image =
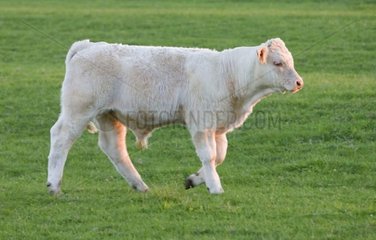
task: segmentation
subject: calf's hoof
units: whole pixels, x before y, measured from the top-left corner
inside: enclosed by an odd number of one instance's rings
[[[132,185],[132,188],[137,191],[140,192],[147,192],[149,191],[149,187],[144,183],[142,183],[144,182]]]
[[[214,195],[223,194],[224,192],[223,188],[222,187],[218,187],[214,188],[216,187],[209,188],[208,186],[207,190],[208,188],[209,193]]]
[[[59,196],[57,195],[61,194],[60,184],[56,185],[58,186],[53,186],[53,184],[52,184],[49,182],[47,183],[48,193],[53,196]]]
[[[203,178],[198,174],[200,173],[195,173],[197,174],[193,174],[188,177],[185,181],[185,189],[188,189],[193,188],[204,183],[204,182]]]
[[[195,186],[192,179],[188,178],[185,180],[185,189],[187,190],[191,188],[194,188]]]

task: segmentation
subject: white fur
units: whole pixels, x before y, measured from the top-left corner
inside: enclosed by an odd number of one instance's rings
[[[225,50],[221,52],[205,49],[133,46],[117,44],[93,43],[87,40],[77,42],[72,45],[66,57],[66,74],[62,88],[60,117],[51,130],[51,145],[48,168],[48,186],[51,193],[59,193],[64,165],[69,149],[88,124],[91,131],[95,130],[91,121],[99,128],[99,145],[113,163],[116,168],[132,187],[140,191],[148,191],[147,187],[134,167],[126,150],[125,141],[126,128],[132,130],[137,138],[137,146],[144,149],[147,145],[147,139],[155,128],[168,124],[177,123],[186,125],[190,133],[198,155],[203,165],[199,172],[188,177],[188,188],[205,182],[210,192],[215,194],[223,192],[219,177],[216,171],[216,166],[222,163],[226,155],[227,145],[226,133],[241,125],[251,112],[254,105],[264,97],[274,92],[297,91],[303,86],[303,81],[295,71],[291,54],[280,39],[274,39],[255,47],[243,47]],[[280,63],[284,65],[274,66]]]

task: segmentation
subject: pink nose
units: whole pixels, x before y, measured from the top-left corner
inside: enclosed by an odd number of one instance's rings
[[[300,78],[298,78],[295,83],[295,87],[292,91],[292,93],[296,93],[297,92],[303,88],[304,84],[303,80]]]

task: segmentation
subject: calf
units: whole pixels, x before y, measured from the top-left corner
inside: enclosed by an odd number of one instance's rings
[[[99,130],[99,146],[109,158],[117,170],[135,190],[146,192],[148,188],[131,162],[125,144],[126,132],[128,128],[136,135],[138,147],[143,148],[147,146],[147,139],[153,130],[164,125],[175,123],[185,125],[189,131],[198,156],[202,163],[201,169],[187,178],[186,189],[205,183],[210,193],[219,195],[223,190],[216,169],[225,159],[227,148],[226,134],[241,125],[252,111],[253,107],[263,98],[275,92],[298,92],[303,86],[303,80],[295,70],[292,56],[281,39],[272,39],[256,47],[242,47],[225,50],[221,52],[205,49],[133,46],[100,42],[94,43],[87,40],[77,42],[72,45],[66,57],[66,73],[61,92],[61,113],[57,121],[51,129],[51,145],[48,164],[48,188],[51,194],[59,193],[65,163],[69,150],[74,142],[88,125],[92,131],[96,126]]]

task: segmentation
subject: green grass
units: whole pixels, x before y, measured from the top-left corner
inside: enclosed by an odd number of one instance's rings
[[[372,1],[288,1],[284,3],[256,1],[105,1],[3,1],[0,7],[0,239],[376,239],[376,66],[375,62],[376,40],[376,4]],[[225,163],[218,169],[226,193],[217,197],[209,195],[204,186],[187,191],[183,189],[184,178],[198,169],[200,165],[186,130],[179,126],[164,128],[155,132],[146,151],[135,151],[133,135],[128,135],[130,157],[151,189],[150,193],[140,194],[130,189],[96,145],[97,136],[86,133],[77,141],[70,153],[65,170],[62,196],[55,198],[48,195],[45,185],[50,128],[58,117],[60,88],[64,73],[64,57],[72,41],[88,38],[97,41],[119,42],[142,45],[161,45],[214,48],[219,50],[242,45],[257,45],[275,36],[282,37],[294,56],[296,68],[305,81],[305,89],[294,95],[274,95],[261,102],[244,126],[229,135],[229,150]]]

